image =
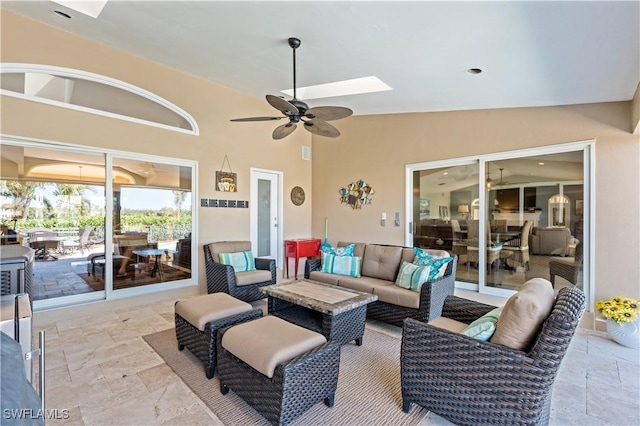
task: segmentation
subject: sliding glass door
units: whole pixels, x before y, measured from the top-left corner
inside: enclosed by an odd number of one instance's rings
[[[543,152],[532,150],[408,166],[408,185],[411,189],[409,206],[411,227],[407,244],[430,249],[441,249],[460,256],[456,278],[459,286],[499,294],[502,290],[517,291],[523,283],[532,278],[540,277],[554,281],[556,287],[575,285],[584,289],[590,270],[588,255],[591,238],[588,231],[590,198],[589,165],[584,160],[590,158],[590,144],[574,144],[550,148]]]
[[[192,191],[194,186],[195,163],[129,154],[96,153],[92,150],[59,146],[54,149],[45,144],[3,140],[0,149],[2,164],[0,171],[2,244],[21,244],[35,251],[32,298],[35,308],[47,308],[109,298],[113,292],[119,297],[143,293],[147,291],[167,289],[180,285],[195,285],[195,274],[192,267],[194,214]]]

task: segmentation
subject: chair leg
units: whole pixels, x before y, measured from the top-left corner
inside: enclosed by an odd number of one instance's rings
[[[402,407],[403,412],[408,413],[410,412],[411,406],[411,401],[403,398],[403,409]]]
[[[223,395],[226,395],[229,391],[229,387],[221,383],[220,384],[220,390]]]
[[[334,405],[335,393],[331,393],[330,395],[323,399],[326,406],[331,407],[335,406]]]

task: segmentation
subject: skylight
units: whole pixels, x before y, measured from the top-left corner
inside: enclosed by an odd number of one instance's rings
[[[95,0],[89,1],[75,0],[52,0],[53,2],[61,5],[94,18],[98,17],[102,11],[108,0]]]
[[[347,80],[324,84],[297,88],[297,98],[301,100],[315,99],[341,96],[394,90],[375,76],[369,76],[360,78]],[[293,97],[293,89],[288,89],[281,92]]]

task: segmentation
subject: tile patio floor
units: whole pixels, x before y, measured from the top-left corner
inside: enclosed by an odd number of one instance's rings
[[[121,302],[108,310],[89,307],[82,316],[77,314],[83,310],[71,308],[34,314],[34,337],[41,328],[46,330],[47,409],[69,409],[69,419],[47,421],[48,425],[66,424],[85,425],[207,425],[222,424],[145,342],[141,336],[172,327],[175,296],[164,294],[153,298],[145,297]],[[551,425],[640,425],[640,351],[622,347],[607,338],[605,333],[579,329],[564,360],[554,387],[551,418]],[[400,328],[371,321],[368,325],[386,333],[400,337]],[[421,425],[450,425],[449,421],[430,413]],[[266,303],[259,301],[256,305],[266,307]]]

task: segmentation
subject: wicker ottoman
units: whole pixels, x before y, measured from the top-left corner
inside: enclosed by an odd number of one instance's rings
[[[287,322],[275,316],[267,316],[260,319],[220,330],[218,334],[218,374],[221,392],[225,395],[231,389],[271,423],[275,425],[287,424],[322,400],[329,407],[333,406],[339,371],[340,344],[328,341],[320,334]]]
[[[214,375],[216,363],[216,345],[218,329],[237,324],[258,318],[262,316],[262,309],[254,309],[250,304],[240,301],[225,293],[216,293],[199,296],[175,302],[175,326],[178,349],[183,350],[186,346],[189,351],[203,362],[207,378],[211,379]]]

